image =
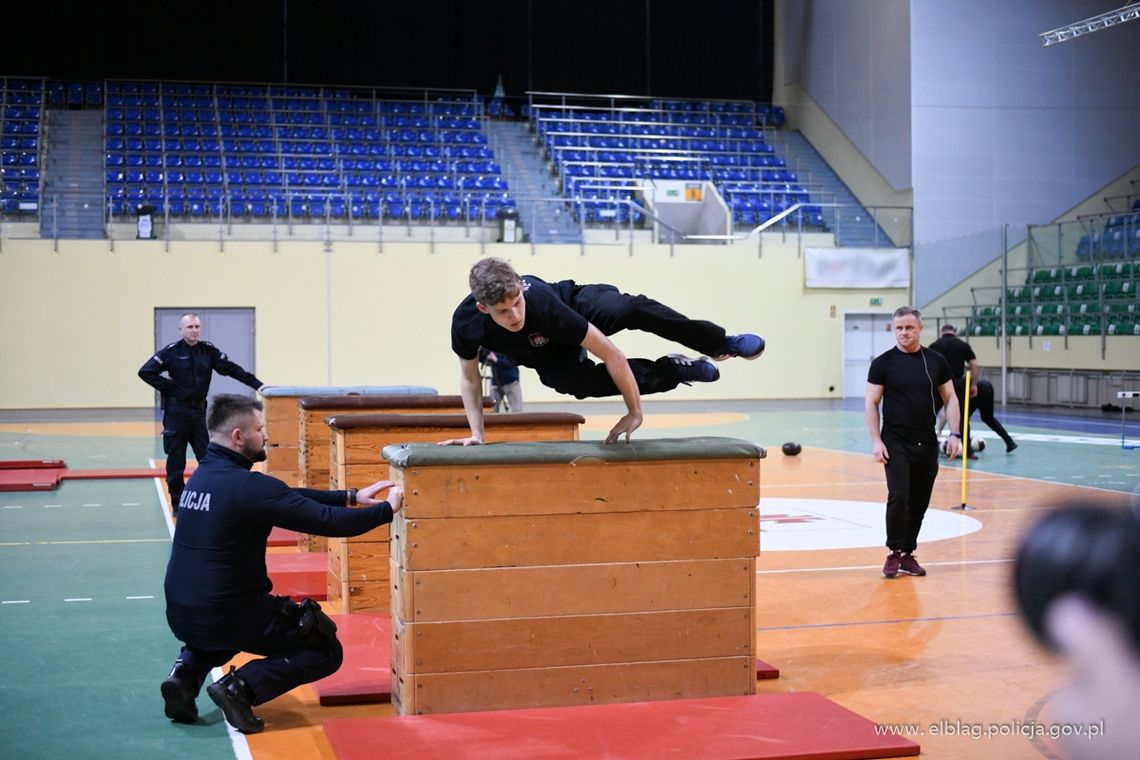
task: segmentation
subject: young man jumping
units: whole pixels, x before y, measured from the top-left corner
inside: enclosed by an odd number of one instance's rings
[[[728,336],[723,328],[709,321],[693,320],[643,295],[631,296],[607,284],[580,285],[568,279],[551,284],[531,275],[519,276],[507,261],[488,257],[474,264],[469,277],[471,293],[455,310],[452,321],[452,347],[461,364],[461,393],[471,430],[470,437],[443,441],[442,445],[472,445],[484,442],[483,407],[478,352],[480,346],[507,354],[519,364],[535,368],[543,385],[579,398],[621,395],[628,410],[604,439],[611,444],[625,434],[626,442],[643,421],[640,395],[671,390],[681,383],[712,382],[719,378],[719,370],[709,357],[718,361],[732,357],[757,359],[765,349],[764,339],[754,332]],[[703,355],[695,359],[675,354],[652,360],[627,358],[608,337],[624,329],[644,330],[687,347]],[[602,361],[597,364],[588,354]]]

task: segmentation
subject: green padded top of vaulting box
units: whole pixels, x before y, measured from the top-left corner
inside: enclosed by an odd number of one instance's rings
[[[391,465],[403,468],[414,466],[467,466],[534,463],[574,463],[578,461],[617,462],[693,459],[764,458],[767,452],[758,444],[739,439],[724,437],[695,437],[691,438],[634,439],[629,443],[605,444],[599,441],[533,442],[518,443],[510,442],[468,446],[441,446],[434,444],[401,444],[385,446],[381,454]]]

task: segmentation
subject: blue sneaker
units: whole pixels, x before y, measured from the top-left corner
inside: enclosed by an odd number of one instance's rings
[[[713,357],[717,362],[733,357],[739,357],[751,360],[758,358],[765,350],[765,341],[763,337],[754,333],[744,333],[736,335],[727,336],[723,352]]]
[[[679,354],[673,354],[666,357],[676,369],[680,382],[687,384],[694,382],[713,382],[719,379],[720,373],[716,365],[703,356],[697,359],[691,359]]]

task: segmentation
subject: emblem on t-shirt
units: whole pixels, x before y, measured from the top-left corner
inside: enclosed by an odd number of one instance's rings
[[[543,347],[549,343],[550,339],[539,333],[533,333],[528,336],[529,343],[532,347],[537,348]]]

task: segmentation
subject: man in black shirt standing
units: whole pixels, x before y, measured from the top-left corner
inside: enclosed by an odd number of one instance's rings
[[[333,621],[309,598],[298,604],[283,596],[274,596],[266,568],[267,537],[275,526],[309,534],[340,537],[355,536],[390,522],[402,506],[403,489],[385,480],[364,488],[330,491],[290,487],[276,478],[250,470],[254,462],[265,461],[267,440],[261,402],[245,396],[221,394],[214,397],[209,414],[210,441],[205,456],[186,484],[180,518],[176,527],[164,583],[167,624],[184,646],[170,674],[160,685],[167,717],[176,722],[196,723],[198,712],[195,700],[210,670],[223,665],[241,651],[265,656],[249,662],[207,687],[207,692],[232,726],[245,733],[260,732],[265,725],[250,709],[296,687],[330,675],[340,667],[344,655]],[[376,495],[389,488],[388,501],[377,500]]]
[[[675,354],[654,360],[626,358],[608,336],[624,329],[642,330],[679,343],[719,361],[732,357],[758,359],[766,345],[761,335],[750,333],[728,336],[723,328],[711,322],[691,319],[643,295],[631,296],[608,284],[580,285],[568,279],[551,284],[531,275],[520,277],[506,261],[489,257],[474,264],[469,277],[471,293],[455,310],[452,321],[452,347],[461,363],[461,394],[471,429],[471,437],[441,442],[445,444],[482,444],[484,435],[482,393],[478,359],[479,346],[509,355],[517,364],[534,368],[544,385],[579,398],[622,395],[628,411],[609,432],[606,443],[617,441],[623,433],[627,440],[642,422],[640,394],[669,391],[681,383],[710,382],[719,379],[719,370],[705,355],[695,360]],[[601,365],[592,361],[586,353],[601,359]]]
[[[186,313],[180,318],[179,331],[182,339],[166,346],[148,360],[139,370],[138,376],[162,394],[163,418],[163,449],[166,456],[166,478],[173,515],[177,516],[184,483],[187,444],[193,449],[199,462],[205,454],[209,436],[206,423],[206,402],[213,371],[229,376],[258,391],[266,387],[259,379],[232,361],[212,343],[200,340],[201,323],[197,313]]]
[[[934,428],[939,397],[947,410],[952,430],[947,446],[951,461],[960,453],[959,415],[950,369],[942,355],[921,346],[922,316],[916,307],[905,306],[894,311],[893,323],[896,345],[873,360],[870,366],[865,398],[865,415],[875,461],[883,463],[887,482],[886,526],[888,555],[883,568],[883,576],[895,578],[900,572],[917,576],[926,574],[913,555],[938,471],[938,440]],[[882,428],[880,432],[879,402],[882,406]]]
[[[992,383],[981,378],[981,369],[970,344],[957,337],[956,329],[953,325],[948,324],[942,326],[940,338],[930,345],[930,349],[943,355],[949,364],[954,380],[955,390],[959,401],[961,418],[966,399],[965,368],[969,366],[971,377],[969,392],[972,413],[977,410],[982,420],[1001,437],[1006,446],[1007,453],[1011,452],[1019,446],[994,415],[994,389]]]

